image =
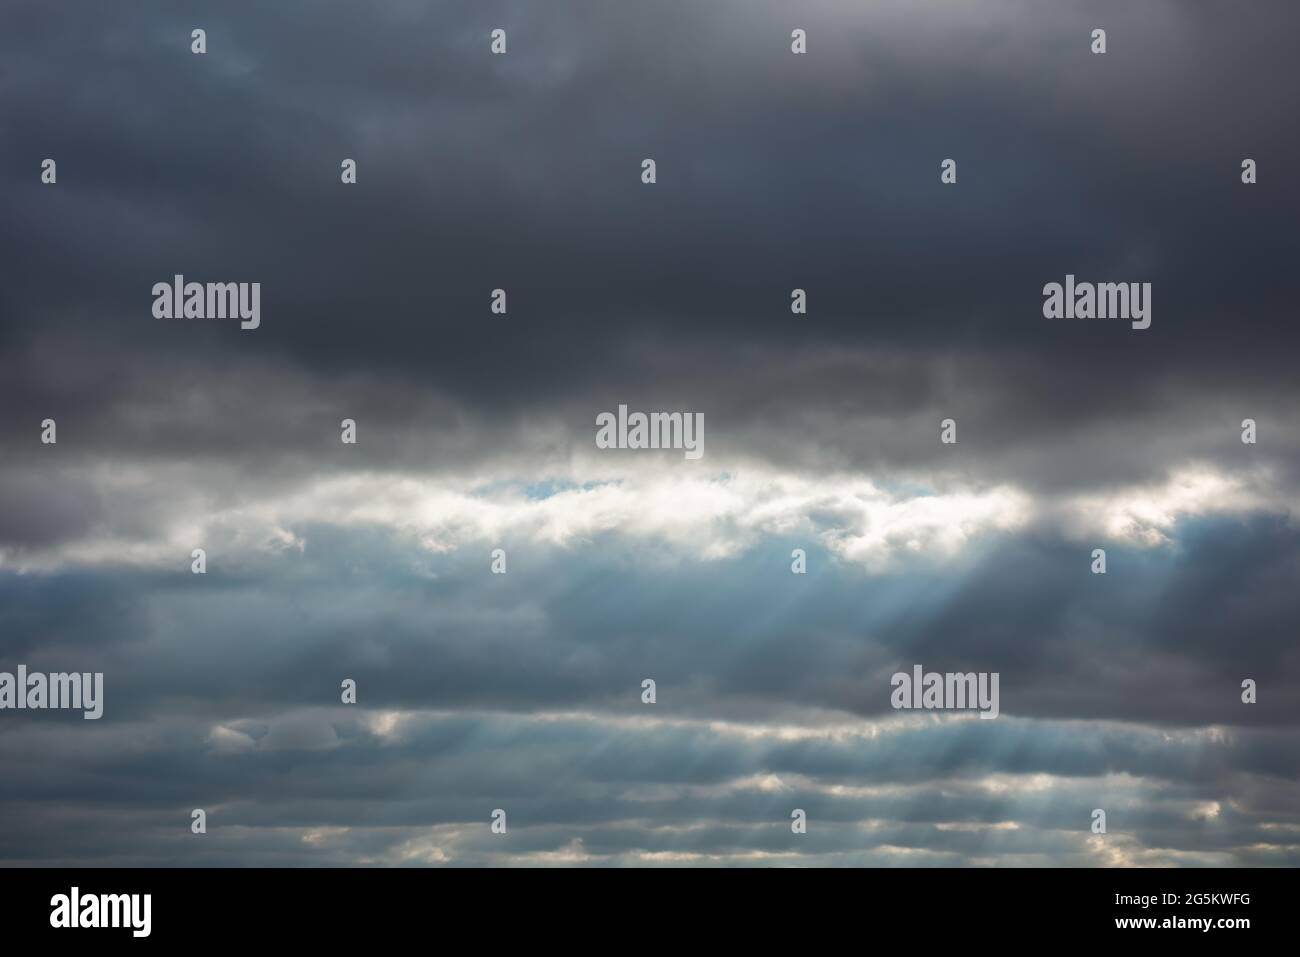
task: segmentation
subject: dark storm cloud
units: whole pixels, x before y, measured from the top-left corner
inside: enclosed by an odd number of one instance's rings
[[[927,424],[945,403],[980,413],[981,440],[998,455],[1042,446],[1045,435],[1137,418],[1131,432],[1150,442],[1217,396],[1224,429],[1253,413],[1278,435],[1298,412],[1290,382],[1292,276],[1287,238],[1298,200],[1283,159],[1296,152],[1294,84],[1277,83],[1296,13],[1285,3],[1253,8],[1248,29],[1219,6],[1172,4],[1043,11],[1012,2],[978,17],[955,4],[917,13],[897,3],[862,9],[722,3],[611,10],[600,4],[357,7],[296,5],[110,9],[21,7],[11,15],[4,170],[18,226],[7,239],[6,342],[11,349],[56,335],[59,359],[22,360],[4,385],[7,404],[35,416],[31,380],[63,364],[95,386],[46,382],[46,406],[93,419],[95,442],[140,444],[136,389],[198,360],[209,378],[263,360],[327,393],[334,378],[389,382],[503,416],[548,409],[586,428],[594,411],[633,393],[703,405],[760,452],[832,411],[859,418],[915,410]],[[150,319],[148,287],[172,273],[263,281],[267,322],[253,334]],[[1154,282],[1153,329],[1042,320],[1040,286],[1065,275]],[[918,461],[896,442],[844,453],[856,467]],[[261,392],[269,433],[301,396]],[[507,58],[483,55],[486,31],[498,23],[514,29]],[[1105,59],[1087,53],[1086,33],[1103,19],[1113,38]],[[34,165],[46,154],[61,160],[59,188],[40,187]],[[156,414],[163,444],[187,422],[184,405]],[[809,29],[814,56],[787,55],[792,20]],[[511,293],[510,319],[487,315],[487,292],[500,285]],[[1257,189],[1239,184],[1237,165],[1248,152],[1264,165]],[[938,160],[952,154],[963,165],[956,190],[938,185]],[[796,321],[787,310],[792,286],[810,290],[812,315]],[[342,156],[361,162],[361,184],[345,190],[336,180]],[[203,58],[188,53],[188,29],[204,23],[213,49]],[[642,188],[636,176],[643,155],[659,159],[660,184]],[[420,405],[394,414],[400,429],[431,427]],[[821,421],[812,441],[793,448],[806,457],[831,444]],[[225,455],[229,446],[202,430],[194,439]],[[1031,476],[1050,456],[1014,464]]]
[[[87,533],[102,516],[93,482],[43,470],[20,470],[11,466],[0,478],[0,500],[6,504],[0,515],[0,542],[20,547],[48,545],[77,538]]]
[[[110,459],[189,468],[186,489],[220,500],[235,494],[270,494],[334,472],[389,469],[451,475],[497,469],[532,478],[571,472],[574,454],[591,451],[595,415],[619,406],[703,410],[709,425],[705,465],[753,462],[793,472],[860,471],[887,483],[898,471],[932,484],[1004,485],[1062,494],[1163,482],[1178,468],[1207,462],[1242,480],[1261,481],[1283,500],[1294,501],[1300,491],[1300,444],[1290,423],[1300,416],[1295,390],[1271,392],[1266,380],[1239,389],[1223,382],[1192,383],[1177,376],[1106,385],[1083,362],[1050,369],[1028,353],[919,355],[806,348],[775,356],[745,345],[724,361],[725,347],[675,359],[662,341],[627,342],[627,353],[644,344],[639,371],[602,383],[577,370],[565,388],[511,410],[468,401],[445,382],[359,372],[320,374],[255,356],[214,364],[205,352],[174,355],[156,349],[103,361],[72,339],[0,357],[5,387],[15,394],[0,431],[11,465],[25,464],[34,476],[69,467],[56,483],[68,489],[89,480],[77,470]],[[365,456],[340,455],[339,424],[344,417],[357,421]],[[42,419],[56,418],[62,443],[56,449],[39,444]],[[939,421],[951,416],[959,422],[959,446],[938,443]],[[1259,445],[1242,445],[1240,422],[1247,417],[1258,420]],[[228,329],[188,327],[212,348]],[[482,378],[485,389],[510,377],[495,371]]]
[[[1295,178],[1294,4],[1100,4],[590,3],[9,4],[0,31],[0,187],[7,201],[0,300],[0,667],[105,672],[105,718],[5,712],[0,720],[0,860],[10,863],[246,864],[652,862],[1293,864],[1297,858],[1297,490]],[[552,477],[586,483],[594,414],[620,405],[704,410],[709,423],[707,467],[809,475],[856,472],[916,497],[1011,484],[1043,506],[1024,526],[969,538],[951,562],[921,558],[866,575],[817,535],[844,517],[818,499],[808,526],[738,535],[733,514],[700,523],[740,543],[723,561],[632,528],[598,526],[561,545],[517,533],[507,577],[485,573],[495,538],[435,499],[433,518],[382,514],[390,472],[503,489]],[[1092,577],[1064,494],[1114,495],[1199,465],[1243,482],[1257,498],[1175,517],[1156,544],[1107,539],[1110,573]],[[1000,672],[1003,719],[930,724],[840,740],[810,731],[889,718],[889,675],[911,667]],[[1153,327],[1043,320],[1040,288],[1065,277],[1153,283]],[[263,325],[153,320],[149,288],[173,276],[263,283]],[[323,483],[358,475],[353,512],[326,511]],[[1089,842],[1088,814],[1109,809],[1113,841]],[[508,845],[486,829],[496,806],[512,815]],[[488,56],[488,30],[509,29],[510,54]],[[795,805],[816,822],[798,843],[788,829]],[[209,835],[188,834],[190,808],[211,810]],[[789,575],[793,547],[808,548],[813,574]],[[359,681],[360,706],[337,704],[342,677]],[[958,447],[935,441],[945,416],[960,420]],[[189,575],[189,549],[209,548],[208,575]],[[809,30],[810,55],[789,55],[792,27]],[[359,421],[360,445],[339,445],[341,418]],[[789,314],[794,286],[809,290],[810,316]],[[509,317],[489,315],[488,294],[508,289]],[[959,160],[959,186],[939,184],[939,161]],[[1106,57],[1087,52],[1093,27],[1110,32]],[[58,186],[37,182],[45,156],[59,160]],[[1260,161],[1260,183],[1239,183],[1243,157]],[[645,676],[660,682],[654,710],[638,701]],[[359,161],[358,185],[338,183],[344,156]],[[59,444],[38,444],[44,417],[58,419]],[[1238,440],[1246,416],[1260,421],[1260,445]],[[641,158],[659,161],[655,187],[638,182]],[[1240,704],[1244,677],[1260,680],[1259,704]],[[193,27],[208,30],[209,54],[188,52]],[[420,713],[381,734],[382,711]],[[912,528],[889,533],[905,553]]]

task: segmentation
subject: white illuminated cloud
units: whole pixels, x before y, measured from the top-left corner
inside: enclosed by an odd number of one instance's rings
[[[561,474],[550,471],[505,481],[484,475],[426,475],[401,472],[349,472],[239,491],[237,477],[177,466],[146,469],[100,466],[77,477],[95,488],[107,514],[120,517],[81,536],[42,549],[0,553],[0,567],[40,571],[68,565],[187,567],[191,549],[203,546],[211,556],[285,556],[308,548],[311,526],[387,529],[439,554],[482,542],[578,547],[607,535],[658,543],[704,561],[725,560],[774,537],[809,543],[873,574],[889,570],[906,558],[940,562],[959,556],[980,538],[1046,522],[1079,539],[1141,547],[1163,545],[1182,518],[1264,508],[1294,513],[1294,504],[1261,472],[1231,475],[1204,465],[1176,470],[1164,482],[1060,497],[1038,496],[1009,484],[984,488],[962,487],[949,479],[931,486],[923,476],[884,484],[859,474],[809,474],[752,462],[712,471],[649,459],[633,470],[625,458],[612,465],[590,457]]]

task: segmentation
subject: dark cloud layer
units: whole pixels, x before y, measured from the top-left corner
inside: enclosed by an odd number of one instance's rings
[[[1154,475],[1176,455],[1224,456],[1239,419],[1254,416],[1292,460],[1295,271],[1288,266],[1297,189],[1284,169],[1297,150],[1295,85],[1283,82],[1294,9],[1265,3],[1233,29],[1210,4],[1039,11],[1011,2],[987,17],[944,4],[922,14],[895,3],[861,11],[823,2],[796,12],[754,4],[657,4],[634,13],[575,3],[544,10],[434,4],[321,12],[312,5],[138,8],[127,20],[86,5],[55,14],[20,4],[9,32],[4,169],[13,211],[5,295],[5,446],[30,455],[30,419],[58,413],[85,448],[263,456],[266,449],[308,449],[340,405],[365,416],[380,461],[443,440],[456,414],[510,420],[550,417],[583,439],[595,412],[623,401],[707,408],[737,448],[854,468],[933,467],[933,420],[961,410],[978,434],[977,474],[1059,484]],[[267,321],[257,332],[148,320],[146,289],[174,274],[262,281]],[[1039,288],[1066,275],[1153,282],[1154,327],[1138,335],[1119,324],[1044,322]],[[497,22],[514,26],[507,58],[482,56],[482,35]],[[1114,39],[1104,60],[1077,39],[1104,18]],[[791,17],[809,29],[815,56],[786,55]],[[58,190],[37,183],[33,156],[60,159]],[[498,285],[510,291],[511,319],[493,322],[486,297]],[[792,322],[787,299],[794,285],[810,290],[811,316]],[[1260,186],[1243,189],[1237,171],[1245,153],[1262,163]],[[202,21],[213,45],[206,59],[190,55],[186,37]],[[636,177],[642,156],[656,156],[663,179],[650,191]],[[337,163],[345,155],[361,163],[358,187],[340,188]],[[938,161],[959,157],[960,187],[939,188]],[[497,430],[474,421],[475,447],[496,442]],[[1175,431],[1187,444],[1144,455]]]

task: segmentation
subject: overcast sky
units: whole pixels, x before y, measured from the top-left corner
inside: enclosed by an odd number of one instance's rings
[[[1300,96],[1293,69],[1300,10],[1294,3],[825,0],[142,3],[10,2],[0,18],[0,670],[104,672],[104,715],[0,711],[0,863],[156,865],[365,864],[1300,865],[1300,463],[1296,248]],[[894,711],[889,676],[913,668],[1000,674],[999,718]],[[261,324],[153,318],[151,288],[174,277],[261,283]],[[597,449],[595,416],[618,408],[703,413],[705,454]],[[1151,323],[1044,319],[1042,286],[1070,274],[1085,282],[1151,282]],[[507,315],[489,312],[492,289],[508,290]],[[208,834],[190,834],[191,809],[207,811]],[[507,30],[508,53],[491,55],[489,32]],[[793,288],[807,290],[808,315],[791,315]],[[192,549],[207,550],[207,574],[191,575]],[[939,182],[943,159],[957,159],[957,184]],[[1107,550],[1107,574],[1091,574],[1092,549]],[[807,54],[790,52],[792,29],[807,30]],[[944,418],[957,420],[957,444],[939,442]],[[1242,159],[1258,162],[1258,183],[1241,183]],[[57,160],[57,184],[41,184],[43,159]],[[191,53],[192,29],[206,29],[207,54]],[[807,574],[791,574],[792,549],[806,550]],[[356,420],[356,445],[339,441],[343,418]],[[792,809],[807,811],[807,834],[791,833]],[[495,808],[507,810],[508,834],[490,832]]]

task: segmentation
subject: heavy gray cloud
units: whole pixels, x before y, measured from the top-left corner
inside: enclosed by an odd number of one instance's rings
[[[197,4],[10,4],[0,34],[0,181],[6,196],[0,319],[0,667],[105,672],[105,718],[5,711],[0,719],[0,860],[10,863],[275,864],[1295,864],[1300,669],[1295,654],[1300,395],[1294,376],[1296,85],[1290,79],[1295,5],[981,3],[592,3]],[[889,707],[889,675],[919,662],[929,669],[1000,672],[1003,716],[995,721],[903,719]],[[619,405],[704,412],[707,454],[596,452],[593,418]],[[262,325],[152,319],[150,288],[173,276],[262,282]],[[1041,287],[1065,277],[1153,283],[1153,326],[1043,319]],[[188,834],[190,808],[210,808],[211,833]],[[487,831],[493,807],[510,810],[508,840]],[[509,55],[489,56],[487,33],[508,29]],[[336,704],[343,676],[359,681],[359,704]],[[1087,832],[1092,808],[1108,808],[1111,834]],[[791,288],[808,289],[809,316],[789,314]],[[1108,548],[1108,575],[1088,574],[1091,548]],[[488,314],[494,287],[509,290],[509,316]],[[939,420],[958,419],[958,445],[938,443]],[[809,834],[790,835],[790,808],[809,811]],[[193,547],[209,550],[208,575],[188,573]],[[509,552],[507,576],[487,572],[493,547]],[[809,575],[790,575],[791,549],[808,550]],[[808,30],[809,54],[789,54],[792,28]],[[38,183],[43,158],[58,159],[58,185]],[[1107,55],[1087,51],[1093,27],[1108,29]],[[192,28],[208,30],[208,55],[188,52]],[[937,179],[945,157],[959,160],[956,188]],[[658,184],[639,183],[641,158],[658,160]],[[1244,677],[1260,680],[1259,704],[1240,703]],[[358,184],[339,184],[342,158],[358,160]],[[343,417],[358,421],[358,445],[338,442]],[[642,678],[658,680],[658,704],[639,703]],[[1239,182],[1245,156],[1259,161],[1259,184]],[[1240,443],[1244,417],[1259,421],[1259,444]],[[58,420],[58,445],[38,441],[45,417]]]

